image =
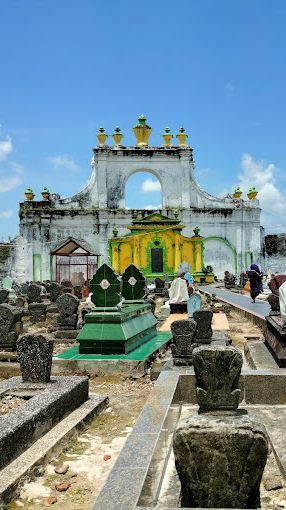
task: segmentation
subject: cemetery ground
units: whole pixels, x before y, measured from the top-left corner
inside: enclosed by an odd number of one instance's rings
[[[96,418],[85,432],[70,442],[69,448],[40,470],[39,476],[31,482],[26,483],[17,499],[9,504],[7,508],[13,510],[20,508],[38,510],[52,506],[62,510],[78,509],[83,510],[91,508],[118,456],[127,437],[139,415],[154,384],[152,378],[165,361],[172,357],[169,350],[153,363],[148,374],[136,379],[120,376],[102,376],[90,378],[90,394],[96,393],[109,396],[109,406],[101,415]],[[286,490],[272,453],[270,453],[263,478],[261,491],[262,499],[262,509],[275,510],[286,508]],[[262,330],[232,309],[228,316],[232,345],[238,348],[243,352],[248,337],[257,338],[262,337]],[[64,344],[55,344],[56,353],[68,346]],[[64,473],[56,473],[55,469]]]

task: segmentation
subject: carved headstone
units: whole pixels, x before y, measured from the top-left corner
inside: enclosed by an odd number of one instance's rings
[[[98,307],[114,307],[120,302],[121,298],[120,293],[121,283],[117,275],[112,268],[107,265],[108,264],[103,264],[97,271],[93,277],[90,283],[90,287],[92,294],[91,301]]]
[[[0,304],[5,303],[9,302],[8,301],[9,295],[9,290],[5,289],[0,289]]]
[[[30,319],[32,323],[43,322],[46,320],[47,306],[46,304],[42,303],[30,303],[28,306],[29,313],[30,315]]]
[[[21,369],[23,382],[29,382],[48,383],[50,380],[52,361],[53,347],[53,339],[50,335],[39,333],[32,334],[25,334],[16,341],[19,364]]]
[[[232,411],[236,411],[238,406],[240,393],[239,384],[239,378],[243,361],[241,353],[235,348],[230,346],[226,347],[222,346],[201,346],[193,350],[193,362],[197,384],[197,398],[201,413],[215,410]]]
[[[9,299],[14,300],[16,297],[15,290],[14,292],[13,285],[13,279],[9,276],[5,276],[2,281],[2,285],[3,289],[5,289],[9,291]]]
[[[174,437],[174,449],[176,466],[181,483],[182,492],[181,507],[188,508],[244,508],[249,509],[260,508],[260,498],[259,487],[267,457],[267,443],[266,432],[263,426],[255,424],[246,416],[230,416],[220,417],[216,416],[200,415],[188,419],[177,428]]]
[[[20,308],[24,308],[25,304],[26,301],[24,297],[23,297],[20,296],[16,298],[15,302],[15,306]]]
[[[192,294],[189,298],[187,302],[187,306],[188,314],[189,317],[193,317],[193,313],[201,310],[201,298],[199,294]]]
[[[28,289],[29,287],[29,283],[25,282],[26,283],[21,284],[20,289],[21,293],[23,294],[27,294]]]
[[[211,342],[212,332],[211,324],[213,315],[213,312],[209,310],[201,310],[199,311],[195,311],[193,314],[193,318],[197,324],[196,335],[195,341],[199,343],[209,343]]]
[[[29,285],[27,292],[28,303],[40,303],[41,301],[41,286],[35,283],[33,283]]]
[[[171,329],[173,337],[171,345],[171,348],[173,360],[173,364],[176,366],[187,366],[192,364],[192,356],[193,346],[192,344],[194,337],[196,329],[196,322],[192,319],[188,320],[180,320],[174,321],[171,325]]]
[[[61,294],[61,289],[62,289],[61,285],[57,282],[51,282],[48,287],[48,291],[50,296],[50,300],[52,303],[56,302],[56,301]]]
[[[122,288],[121,293],[125,300],[131,301],[142,300],[145,294],[146,281],[144,276],[142,272],[134,265],[130,264],[125,270],[122,276]]]
[[[197,397],[201,414],[180,422],[174,434],[173,444],[176,468],[180,479],[182,492],[181,507],[192,508],[241,508],[252,509],[260,507],[260,494],[259,489],[264,467],[266,462],[268,449],[266,431],[264,427],[255,423],[246,415],[239,415],[237,411],[240,390],[238,386],[242,362],[242,355],[238,350],[232,347],[221,347],[201,346],[193,350],[193,362],[195,371],[197,388]]]
[[[75,296],[69,293],[65,293],[58,298],[56,302],[59,314],[57,318],[57,325],[61,327],[67,327],[67,329],[75,329],[77,325],[78,315],[77,315],[79,303],[80,303],[79,299]]]
[[[11,351],[15,350],[16,345],[16,341],[20,332],[21,332],[22,326],[21,317],[22,319],[22,310],[13,306],[9,304],[0,304],[0,350],[6,350]]]

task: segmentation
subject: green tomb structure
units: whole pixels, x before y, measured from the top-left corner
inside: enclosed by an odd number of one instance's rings
[[[104,355],[115,354],[126,355],[146,342],[156,337],[156,320],[151,311],[151,305],[144,301],[145,287],[145,278],[138,268],[132,264],[127,268],[122,276],[122,282],[111,267],[103,263],[91,281],[90,286],[92,294],[92,301],[95,306],[94,310],[85,316],[85,323],[77,338],[80,345],[78,354],[100,354]]]

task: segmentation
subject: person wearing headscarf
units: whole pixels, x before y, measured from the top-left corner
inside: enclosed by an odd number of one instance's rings
[[[262,281],[264,274],[260,271],[259,266],[255,264],[251,264],[250,269],[246,271],[247,274],[249,279],[250,285],[250,293],[252,300],[253,303],[255,303],[255,300],[258,295],[262,292],[263,292],[263,286]]]

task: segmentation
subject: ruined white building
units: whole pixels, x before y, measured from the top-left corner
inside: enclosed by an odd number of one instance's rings
[[[20,233],[16,241],[17,246],[13,252],[13,277],[18,281],[68,278],[67,267],[60,275],[58,265],[65,259],[68,267],[68,257],[73,256],[73,261],[83,266],[77,270],[87,279],[85,261],[91,256],[89,270],[93,271],[95,264],[109,261],[109,240],[117,229],[119,237],[130,233],[127,227],[131,224],[135,212],[125,208],[125,187],[127,179],[135,172],[143,171],[155,175],[161,183],[162,195],[162,215],[172,218],[179,216],[180,222],[185,225],[183,232],[184,236],[192,236],[194,227],[199,227],[201,235],[204,239],[204,265],[212,265],[216,275],[221,278],[225,269],[237,274],[253,261],[261,263],[262,247],[259,204],[257,199],[248,200],[229,198],[218,198],[210,195],[199,187],[193,176],[194,165],[193,150],[185,144],[187,136],[182,128],[177,136],[178,144],[173,146],[172,136],[167,129],[164,136],[165,146],[156,147],[150,146],[148,140],[151,129],[146,123],[146,119],[142,116],[134,130],[137,140],[137,145],[130,147],[120,145],[122,136],[118,128],[114,135],[115,145],[111,146],[106,145],[107,136],[102,128],[98,136],[100,144],[93,149],[92,170],[89,184],[71,198],[61,198],[55,194],[46,194],[43,200],[27,200],[20,204]],[[155,211],[137,210],[136,217],[145,216]]]

